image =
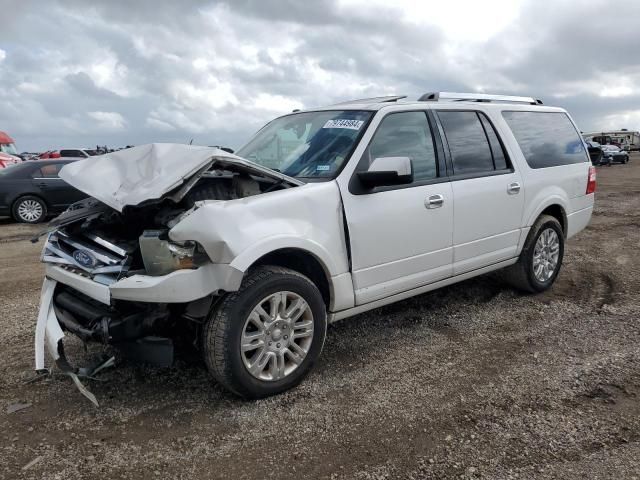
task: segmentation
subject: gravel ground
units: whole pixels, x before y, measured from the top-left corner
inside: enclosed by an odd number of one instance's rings
[[[32,375],[33,337],[42,272],[38,259],[41,244],[33,245],[26,240],[35,228],[0,222],[0,478],[66,479],[87,478],[281,479],[296,478],[362,479],[485,478],[640,479],[640,252],[640,156],[634,155],[630,164],[600,168],[596,210],[590,227],[568,243],[563,270],[554,288],[542,295],[524,296],[503,285],[496,276],[482,277],[367,313],[331,326],[319,366],[299,388],[274,398],[251,402],[239,401],[210,380],[202,364],[185,356],[170,369],[153,369],[125,364],[100,375],[103,382],[93,381],[88,385],[102,404],[97,409],[79,394],[68,378],[58,377],[27,384]],[[79,364],[101,352],[97,346],[84,351],[79,341],[67,340],[70,359]],[[20,411],[9,413],[17,403],[29,405]]]

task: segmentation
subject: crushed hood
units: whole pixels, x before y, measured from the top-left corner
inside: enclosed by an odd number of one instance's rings
[[[135,206],[149,200],[159,199],[182,186],[186,187],[174,192],[172,198],[177,202],[186,194],[197,178],[209,169],[233,166],[249,173],[287,182],[292,185],[302,185],[303,182],[217,148],[174,144],[153,143],[89,158],[69,164],[62,168],[59,175],[67,183],[120,212],[127,206]]]

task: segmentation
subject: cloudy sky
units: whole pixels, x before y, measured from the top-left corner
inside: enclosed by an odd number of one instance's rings
[[[640,129],[640,1],[449,0],[436,2],[401,0],[310,0],[162,1],[158,0],[58,1],[0,0],[3,21],[0,27],[0,128],[15,137],[19,151],[103,144],[112,146],[170,141],[238,147],[267,120],[296,108],[319,106],[352,98],[399,93],[415,97],[430,90],[474,91],[533,95],[546,103],[567,107],[583,131],[618,127]]]

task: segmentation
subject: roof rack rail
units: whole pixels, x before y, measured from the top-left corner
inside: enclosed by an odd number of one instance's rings
[[[340,105],[353,104],[353,103],[357,104],[368,103],[379,103],[394,102],[401,99],[407,98],[407,95],[402,95],[398,96],[384,96],[367,98],[357,99],[341,102],[332,105]]]
[[[487,94],[477,93],[435,92],[429,92],[431,93],[426,93],[419,98],[418,101],[438,101],[442,100],[461,101],[487,102],[526,103],[532,105],[543,105],[542,101],[531,97]]]

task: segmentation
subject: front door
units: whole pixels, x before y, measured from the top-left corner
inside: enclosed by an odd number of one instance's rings
[[[425,111],[392,112],[382,118],[355,171],[367,170],[374,159],[382,157],[410,157],[412,164],[414,179],[412,184],[363,190],[341,184],[341,188],[351,248],[352,273],[354,285],[356,305],[361,305],[449,277],[452,271],[453,196],[451,185],[443,172],[441,177],[433,138]]]

